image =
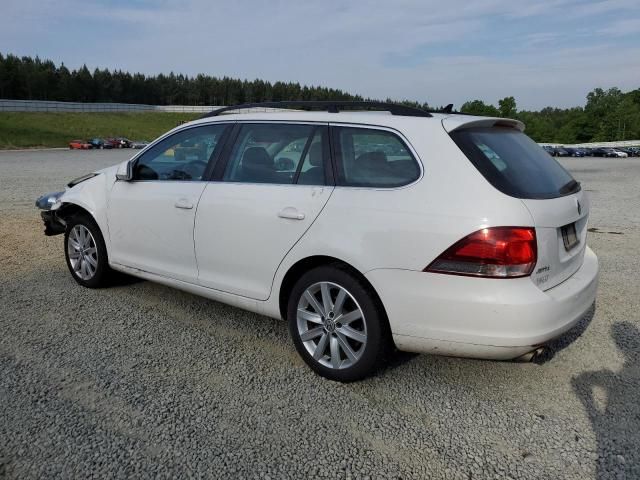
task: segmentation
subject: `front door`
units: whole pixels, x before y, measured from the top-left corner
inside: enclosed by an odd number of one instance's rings
[[[197,283],[198,272],[194,252],[193,231],[197,205],[206,185],[204,179],[209,163],[217,158],[227,125],[217,124],[184,129],[169,136],[142,154],[135,162],[133,169],[134,178],[130,182],[116,181],[111,192],[108,207],[108,223],[111,247],[110,255],[112,262],[183,281]]]

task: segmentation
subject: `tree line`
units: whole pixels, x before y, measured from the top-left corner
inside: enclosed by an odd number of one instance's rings
[[[526,126],[526,133],[536,141],[552,143],[569,144],[605,141],[640,140],[640,88],[624,93],[616,87],[607,90],[597,88],[587,94],[585,107],[560,108],[546,107],[538,111],[518,111],[514,97],[506,97],[498,102],[498,107],[476,100],[464,103],[460,110],[465,113],[481,115],[506,117],[520,119]]]
[[[308,86],[293,82],[251,80],[204,75],[190,76],[175,73],[152,75],[97,68],[92,72],[84,65],[78,69],[69,70],[63,63],[57,66],[50,60],[0,53],[0,98],[11,99],[133,103],[164,105],[229,105],[253,102],[293,100],[372,100],[337,89],[318,86]],[[464,103],[459,110],[464,113],[515,118],[523,121],[527,126],[527,133],[536,141],[554,143],[580,143],[594,141],[611,141],[629,139],[640,139],[640,89],[624,93],[617,88],[603,89],[597,88],[588,94],[585,106],[566,109],[547,107],[539,111],[518,111],[514,97],[504,97],[496,106],[475,100]],[[403,100],[396,103],[428,109],[429,103]]]
[[[0,98],[10,99],[134,103],[161,105],[228,105],[253,102],[291,100],[363,100],[361,96],[349,94],[341,90],[317,86],[302,86],[298,83],[277,81],[273,83],[258,79],[250,81],[227,77],[220,78],[201,74],[193,77],[173,73],[148,76],[143,74],[97,68],[92,72],[84,65],[76,70],[69,70],[63,63],[57,66],[50,60],[43,60],[37,57],[20,57],[10,54],[4,55],[0,54]]]

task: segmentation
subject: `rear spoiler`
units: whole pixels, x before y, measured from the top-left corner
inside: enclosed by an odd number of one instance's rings
[[[452,115],[442,119],[442,124],[445,130],[449,133],[458,130],[479,127],[494,127],[513,128],[523,132],[525,129],[525,124],[517,120],[494,117],[481,117],[462,115]]]

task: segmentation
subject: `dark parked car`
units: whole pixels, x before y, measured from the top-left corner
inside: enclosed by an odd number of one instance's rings
[[[582,157],[586,156],[586,152],[582,149],[569,147],[565,147],[564,150],[566,150],[571,157]]]
[[[131,148],[132,146],[132,141],[126,138],[122,137],[117,137],[118,142],[119,141],[121,148]]]
[[[599,148],[595,148],[593,151],[593,155],[599,157],[606,157],[613,158],[622,157],[621,153],[617,150],[613,148],[605,147],[601,147]]]
[[[555,147],[554,150],[554,156],[561,157],[563,157],[570,156],[569,152],[565,149],[561,147]]]
[[[132,144],[133,143],[129,140],[123,137],[110,137],[106,139],[105,138],[105,143],[109,143],[114,148],[131,148]]]
[[[105,142],[105,140],[101,138],[93,138],[88,141],[89,145],[90,143],[94,149],[109,149],[113,148],[113,145],[107,142]]]

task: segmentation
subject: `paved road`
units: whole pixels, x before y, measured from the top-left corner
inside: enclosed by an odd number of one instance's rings
[[[96,152],[0,152],[0,478],[164,477],[187,476],[269,478],[525,478],[640,478],[640,372],[638,365],[640,350],[640,159],[562,159],[594,198],[589,242],[601,259],[601,284],[596,311],[584,320],[581,331],[555,346],[555,355],[542,365],[506,363],[398,354],[391,365],[372,379],[346,386],[320,379],[301,363],[282,323],[145,281],[102,290],[84,290],[71,279],[64,263],[61,237],[45,238],[33,201],[38,194],[59,189],[66,180],[126,158],[128,151]]]

